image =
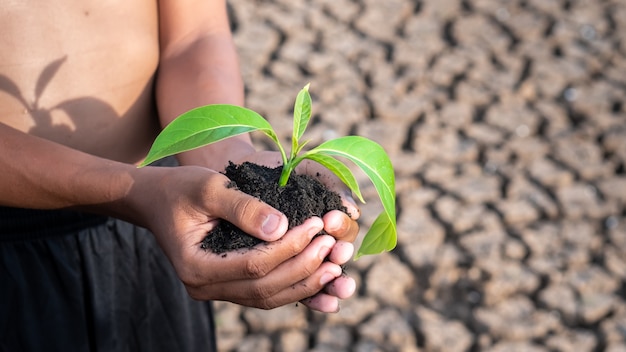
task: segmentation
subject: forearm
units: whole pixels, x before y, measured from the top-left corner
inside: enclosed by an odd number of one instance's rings
[[[180,46],[171,48],[163,53],[158,75],[156,93],[161,123],[165,126],[181,113],[193,108],[210,104],[223,104],[244,105],[243,85],[239,69],[237,54],[229,32],[225,31],[217,31]],[[213,169],[220,170],[231,160],[237,160],[254,151],[248,135],[242,135],[202,148],[184,153],[177,157],[182,164],[206,166]]]
[[[163,52],[158,72],[156,90],[157,102],[161,121],[166,124],[185,111],[203,105],[220,103],[224,104],[243,105],[244,101],[242,80],[239,68],[238,59],[234,45],[228,33],[214,33],[200,37],[195,40]]]
[[[127,197],[133,185],[134,166],[99,158],[50,141],[26,134],[0,123],[0,204],[6,206],[41,209],[76,208],[88,209],[107,215],[116,215],[129,212],[120,208],[126,206]]]

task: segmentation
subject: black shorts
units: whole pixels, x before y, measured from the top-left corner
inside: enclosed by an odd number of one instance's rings
[[[190,298],[171,265],[149,231],[119,220],[65,210],[43,211],[0,207],[0,351],[151,351],[216,351],[214,323],[210,303],[196,301]]]

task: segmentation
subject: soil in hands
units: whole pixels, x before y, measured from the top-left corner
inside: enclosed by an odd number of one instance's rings
[[[232,182],[228,185],[255,197],[272,206],[285,214],[289,220],[289,229],[301,224],[307,219],[314,216],[320,217],[332,210],[340,210],[347,213],[347,209],[343,206],[339,195],[322,184],[316,179],[308,175],[303,175],[292,173],[286,186],[281,187],[277,184],[283,167],[271,168],[248,162],[238,165],[230,163],[224,173]],[[222,220],[204,239],[201,244],[202,248],[224,256],[228,252],[240,249],[252,247],[264,241],[249,235],[227,221]]]

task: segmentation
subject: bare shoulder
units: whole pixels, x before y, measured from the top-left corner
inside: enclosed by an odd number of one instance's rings
[[[0,121],[25,132],[37,135],[91,153],[123,161],[133,161],[144,152],[154,134],[155,124],[152,90],[153,79],[158,65],[159,50],[157,2],[153,0],[125,0],[97,1],[65,0],[57,1],[7,0],[0,7],[0,100]]]

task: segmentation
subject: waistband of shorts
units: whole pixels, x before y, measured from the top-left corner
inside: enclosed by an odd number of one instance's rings
[[[107,217],[94,214],[80,212],[66,209],[50,210],[26,209],[0,206],[0,242],[28,240],[66,235],[70,234],[105,223],[108,219]]]

